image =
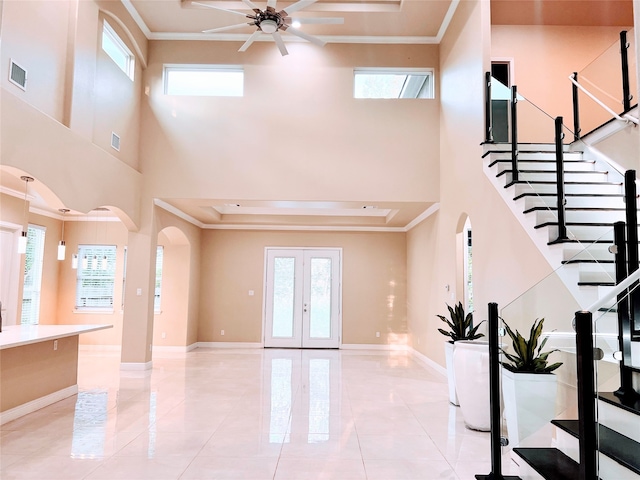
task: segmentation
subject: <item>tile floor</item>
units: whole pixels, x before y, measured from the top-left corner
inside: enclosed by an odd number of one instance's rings
[[[0,427],[0,479],[66,480],[211,479],[277,480],[292,479],[466,480],[490,471],[489,434],[465,429],[460,410],[447,402],[446,379],[405,352],[314,350],[229,350],[197,349],[186,354],[155,354],[151,372],[120,372],[119,354],[80,352],[79,394]],[[503,474],[517,474],[516,468],[505,455]]]

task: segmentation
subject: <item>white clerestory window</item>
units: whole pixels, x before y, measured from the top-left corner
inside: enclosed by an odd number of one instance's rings
[[[164,95],[199,96],[210,96],[243,97],[244,72],[242,67],[225,65],[164,65]]]
[[[128,77],[132,80],[134,79],[135,65],[135,57],[126,45],[107,21],[103,21],[103,26],[102,39],[101,44],[102,48],[105,52]]]
[[[362,68],[354,70],[354,98],[373,99],[434,99],[433,69],[425,69]]]

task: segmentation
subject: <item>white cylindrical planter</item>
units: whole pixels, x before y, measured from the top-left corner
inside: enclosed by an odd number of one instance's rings
[[[489,350],[487,342],[461,340],[455,343],[455,349],[453,354],[457,396],[464,421],[467,427],[474,430],[489,431],[490,427]]]
[[[445,357],[447,373],[448,382],[449,402],[456,406],[459,406],[459,403],[456,391],[455,379],[455,375],[453,363],[453,354],[455,347],[455,343],[445,342],[444,346],[445,350]]]
[[[521,445],[522,440],[538,431],[550,422],[555,416],[557,385],[557,378],[555,374],[514,373],[502,367],[502,388],[504,408],[504,414],[507,425],[509,444],[513,446]]]

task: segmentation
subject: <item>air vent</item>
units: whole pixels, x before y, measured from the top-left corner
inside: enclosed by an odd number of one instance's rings
[[[27,72],[24,68],[19,65],[12,60],[10,62],[10,73],[9,78],[10,82],[14,84],[23,90],[26,90]]]
[[[120,151],[120,137],[116,134],[113,132],[112,131],[111,142],[111,147],[118,151]]]

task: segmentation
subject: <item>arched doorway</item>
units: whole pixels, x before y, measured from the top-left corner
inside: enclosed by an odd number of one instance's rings
[[[187,237],[178,227],[170,226],[161,230],[158,234],[156,257],[156,277],[154,299],[154,315],[153,344],[154,348],[160,348],[187,347],[187,334],[189,310],[190,264],[191,247]]]

